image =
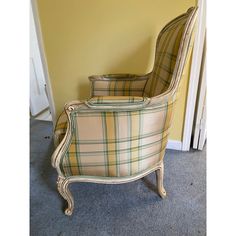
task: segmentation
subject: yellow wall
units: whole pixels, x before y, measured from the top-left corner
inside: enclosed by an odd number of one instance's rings
[[[168,21],[187,10],[191,6],[195,5],[195,0],[122,0],[37,0],[41,28],[43,36],[44,46],[48,64],[49,73],[57,115],[61,111],[65,103],[72,100],[89,98],[89,83],[87,77],[92,74],[117,73],[144,73],[148,72],[152,69],[154,57],[154,51],[156,38],[160,30]],[[174,123],[171,132],[170,139],[177,140],[182,140],[182,135],[188,80],[188,73],[186,73],[182,85],[174,119]]]

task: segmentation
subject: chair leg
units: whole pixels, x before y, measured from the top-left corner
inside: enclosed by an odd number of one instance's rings
[[[165,198],[166,196],[166,192],[163,185],[164,170],[164,166],[163,161],[159,168],[154,172],[156,172],[157,186],[157,191],[161,198]]]
[[[59,192],[63,198],[67,201],[68,205],[68,206],[65,210],[65,214],[69,216],[72,215],[74,207],[74,203],[73,196],[72,197],[71,193],[68,188],[69,182],[67,179],[59,176],[57,182],[57,187]]]

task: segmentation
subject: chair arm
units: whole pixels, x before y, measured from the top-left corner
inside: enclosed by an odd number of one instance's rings
[[[86,105],[91,108],[96,109],[123,109],[128,108],[126,109],[132,108],[136,109],[138,108],[142,108],[148,104],[150,100],[150,99],[146,97],[128,96],[96,96],[98,97],[93,97],[86,101],[85,102]]]
[[[91,97],[96,96],[143,96],[144,89],[150,74],[151,73],[149,73],[144,75],[126,74],[117,74],[97,75],[89,76],[89,80],[91,81]]]
[[[150,73],[142,75],[132,74],[125,74],[119,73],[121,74],[111,74],[97,75],[93,75],[88,77],[91,82],[96,81],[114,81],[121,80],[119,81],[128,80],[147,80],[150,74]]]
[[[66,105],[65,109],[68,119],[68,126],[65,136],[55,151],[52,156],[52,163],[53,167],[57,168],[58,173],[63,176],[80,175],[107,176],[124,176],[137,173],[154,165],[162,161],[168,136],[172,110],[172,106],[163,101],[156,106],[149,107],[149,103],[145,108],[137,108],[136,103],[141,104],[151,99],[140,97],[100,97],[90,99],[90,103],[106,105],[117,103],[116,109],[110,109],[106,106],[99,110],[100,106],[95,106],[94,110],[85,104],[80,102],[72,102]],[[121,109],[123,103],[135,104],[133,108],[127,108]]]

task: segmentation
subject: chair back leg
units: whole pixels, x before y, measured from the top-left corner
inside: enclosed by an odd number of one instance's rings
[[[155,172],[156,172],[157,187],[157,191],[161,198],[165,198],[166,196],[166,192],[163,185],[164,169],[164,165],[163,160],[162,162],[158,168]]]

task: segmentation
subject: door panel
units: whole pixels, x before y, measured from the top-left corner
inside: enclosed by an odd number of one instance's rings
[[[32,11],[32,8],[30,8],[30,107],[31,115],[35,116],[36,115],[40,113],[42,111],[49,107],[49,103],[46,95],[45,88],[45,81],[42,64],[39,50],[37,37],[36,33],[35,24]]]
[[[30,106],[31,114],[34,116],[38,114],[49,106],[44,88],[45,88],[42,80],[37,76],[34,60],[33,58],[30,58]]]

